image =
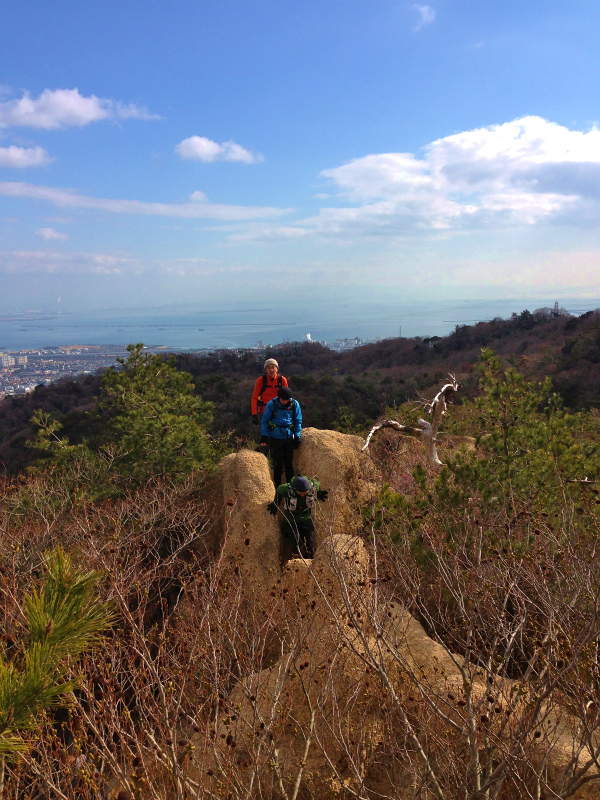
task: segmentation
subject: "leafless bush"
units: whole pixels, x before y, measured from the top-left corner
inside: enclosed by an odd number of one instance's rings
[[[10,656],[22,618],[20,603],[23,587],[35,579],[41,552],[60,542],[82,563],[104,572],[103,592],[119,617],[102,652],[72,668],[84,678],[68,709],[42,720],[25,756],[7,766],[5,798],[151,798],[159,800],[217,797],[297,800],[312,797],[469,800],[567,798],[598,776],[600,706],[597,644],[600,628],[596,516],[586,511],[590,488],[581,488],[580,515],[566,501],[560,517],[535,517],[509,507],[471,510],[448,527],[448,517],[435,508],[417,528],[395,518],[373,526],[363,540],[320,532],[322,545],[313,564],[293,563],[259,596],[251,595],[234,564],[224,564],[210,537],[211,509],[202,502],[194,481],[181,485],[157,484],[119,500],[90,504],[57,487],[46,490],[39,475],[28,484],[26,505],[17,486],[4,485],[0,515],[0,600],[4,614],[4,651]],[[485,531],[509,524],[511,534],[502,545],[492,545]]]
[[[482,527],[463,522],[463,538],[452,540],[431,520],[421,541],[408,536],[386,540],[386,531],[372,531],[372,592],[361,595],[350,589],[341,564],[336,570],[353,636],[346,635],[346,643],[378,680],[387,706],[393,709],[396,722],[393,743],[404,743],[397,763],[412,765],[415,796],[470,799],[569,797],[589,781],[598,780],[599,737],[597,640],[600,630],[597,529],[569,528],[567,513],[560,525],[533,526],[530,518],[501,550],[487,550]],[[379,794],[394,798],[401,787],[390,778]],[[408,610],[418,617],[435,641],[431,643]],[[343,631],[340,614],[333,615],[338,631]]]

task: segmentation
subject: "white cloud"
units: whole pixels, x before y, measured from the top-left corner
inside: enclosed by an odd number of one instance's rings
[[[264,159],[262,155],[253,153],[231,140],[220,144],[205,137],[193,136],[182,141],[175,147],[175,151],[182,159],[191,160],[197,160],[205,162],[224,161],[238,161],[249,164],[262,162]]]
[[[426,26],[433,23],[436,17],[436,11],[429,6],[416,4],[411,7],[418,12],[420,18],[415,27],[415,31],[417,32]]]
[[[17,168],[23,168],[43,166],[48,164],[55,160],[40,146],[25,148],[12,145],[8,147],[0,147],[0,167]]]
[[[9,273],[36,273],[40,272],[55,273],[73,273],[119,275],[126,269],[134,268],[139,263],[138,259],[127,257],[93,253],[83,253],[79,252],[71,253],[44,251],[39,250],[27,251],[10,251],[0,252],[0,272]]]
[[[432,179],[428,165],[424,160],[417,159],[412,153],[388,153],[387,154],[369,155],[352,161],[340,167],[324,170],[320,175],[330,179],[337,187],[341,196],[352,201],[369,200],[396,197],[419,197],[431,189]]]
[[[160,117],[150,114],[146,108],[132,104],[126,104],[109,99],[105,99],[92,95],[85,97],[76,89],[45,89],[38,98],[32,98],[26,91],[21,98],[0,102],[0,127],[29,127],[45,129],[63,129],[71,127],[80,127],[101,120],[139,119],[143,120],[160,119]]]
[[[190,219],[199,218],[222,220],[243,220],[274,217],[287,213],[284,208],[240,206],[210,203],[202,192],[194,192],[190,197],[188,202],[178,204],[152,203],[143,201],[101,198],[96,198],[78,194],[72,190],[36,185],[20,182],[0,182],[0,195],[11,197],[35,199],[48,202],[57,207],[85,209],[121,214],[148,215]]]
[[[53,228],[40,228],[35,231],[35,234],[46,240],[68,240],[68,235],[64,233],[58,231]]]
[[[235,238],[266,240],[311,236],[327,237],[343,244],[420,235],[511,228],[526,228],[544,223],[558,223],[572,227],[595,226],[600,212],[600,131],[594,128],[586,132],[572,130],[535,116],[529,116],[507,123],[471,130],[439,139],[424,147],[421,154],[398,152],[366,155],[320,173],[333,186],[332,201],[315,215],[284,226],[255,224],[237,233]]]
[[[337,187],[339,198],[361,204],[354,210],[362,220],[377,217],[381,223],[386,218],[398,232],[414,228],[453,228],[463,226],[487,227],[500,224],[530,224],[582,210],[590,201],[600,200],[600,131],[594,128],[588,132],[574,131],[538,117],[531,116],[438,139],[425,147],[422,158],[410,153],[391,153],[366,156],[321,173]],[[347,215],[348,209],[325,209],[320,216],[340,220]]]
[[[198,257],[194,258],[142,259],[125,254],[98,253],[92,252],[65,252],[42,250],[9,250],[0,252],[0,274],[32,274],[39,273],[62,274],[87,274],[113,276],[119,275],[152,276],[163,275],[177,277],[204,277],[209,278],[221,276],[238,275],[243,272],[255,273],[255,267],[247,266],[224,265],[214,260]]]

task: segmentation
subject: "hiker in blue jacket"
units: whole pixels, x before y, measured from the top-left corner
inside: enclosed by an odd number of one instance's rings
[[[293,450],[297,449],[301,443],[302,415],[299,403],[292,398],[292,391],[287,387],[283,386],[278,389],[277,397],[269,401],[266,406],[261,421],[261,435],[260,450],[267,457],[270,451],[273,462],[273,475],[275,486],[281,485],[281,479],[284,468],[287,481],[291,480],[294,475],[293,466]]]

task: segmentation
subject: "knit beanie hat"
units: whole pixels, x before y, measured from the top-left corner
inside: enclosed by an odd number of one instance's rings
[[[287,387],[283,386],[278,389],[278,393],[277,395],[279,399],[288,400],[292,399],[292,393],[290,389]]]
[[[269,358],[264,362],[264,366],[263,367],[265,371],[267,367],[269,365],[273,365],[278,368],[278,363],[275,359],[271,358]]]
[[[308,492],[310,488],[309,482],[306,477],[301,476],[297,476],[294,480],[293,485],[293,489],[298,492]]]

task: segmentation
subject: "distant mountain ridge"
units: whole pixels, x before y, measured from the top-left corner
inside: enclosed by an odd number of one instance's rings
[[[548,374],[568,407],[574,410],[600,408],[600,311],[591,311],[578,317],[543,309],[532,313],[526,310],[507,319],[457,326],[449,336],[387,339],[338,354],[314,342],[286,343],[264,351],[279,361],[281,374],[286,375],[302,407],[307,426],[344,430],[365,428],[386,409],[431,392],[448,373],[454,373],[461,384],[461,397],[473,397],[477,391],[477,377],[473,366],[482,347],[490,347],[530,379],[541,379]],[[25,444],[31,436],[29,421],[38,407],[62,419],[65,435],[75,442],[91,435],[89,411],[94,405],[100,386],[100,376],[84,376],[37,388],[30,395],[6,398],[0,404],[0,461],[7,472],[15,472],[32,463],[39,455]],[[182,353],[175,356],[177,367],[192,374],[199,394],[214,403],[215,431],[220,433],[231,432],[238,438],[253,437],[256,431],[250,423],[250,397],[255,377],[261,373],[264,355],[250,350],[222,350],[201,357]]]

